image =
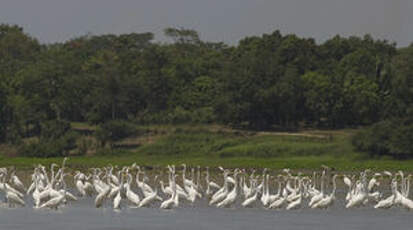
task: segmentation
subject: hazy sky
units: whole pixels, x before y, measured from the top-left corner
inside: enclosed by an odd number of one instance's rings
[[[62,41],[88,33],[92,34],[142,32],[154,32],[159,41],[162,37],[162,30],[167,27],[178,26],[197,30],[203,40],[216,41],[222,41],[233,44],[245,36],[258,35],[271,32],[278,29],[283,33],[294,33],[306,37],[313,37],[322,42],[338,33],[345,36],[369,33],[376,38],[386,39],[397,42],[399,46],[405,46],[413,42],[413,0],[0,0],[0,23],[18,24],[24,27],[25,31],[36,37],[42,42],[51,42]]]

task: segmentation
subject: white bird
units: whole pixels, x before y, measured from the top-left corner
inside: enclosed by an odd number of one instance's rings
[[[366,172],[366,170],[362,175],[361,181],[355,195],[353,195],[346,205],[346,208],[356,207],[359,206],[364,205],[366,201],[368,201],[367,183]]]
[[[368,186],[368,191],[371,192],[375,186],[379,186],[380,184],[377,179],[377,177],[383,176],[379,173],[375,173],[373,176],[373,178],[369,181]]]
[[[77,189],[81,196],[85,196],[87,195],[86,192],[84,183],[79,179],[77,179],[75,184]]]
[[[119,185],[118,186],[119,189],[118,190],[116,197],[114,198],[113,205],[114,209],[120,209],[121,196],[124,186],[123,188],[124,184],[124,174],[125,174],[122,170],[121,175],[122,173],[121,177],[121,181]]]
[[[62,173],[61,176],[62,181],[63,185],[63,190],[60,194],[59,192],[60,195],[53,198],[49,200],[40,206],[40,208],[47,208],[56,209],[64,202],[66,195],[66,184],[64,181],[64,175],[66,175]]]
[[[242,204],[243,207],[249,207],[253,205],[257,200],[258,192],[256,188],[254,187],[256,187],[255,183],[257,182],[253,182],[252,186],[254,193],[254,195],[246,199]]]
[[[334,203],[335,199],[336,187],[336,179],[338,175],[334,175],[332,181],[333,179],[333,189],[332,193],[319,201],[312,206],[310,207],[313,208],[326,208],[330,206]]]
[[[402,177],[402,192],[397,191],[397,181],[395,181],[395,187],[396,187],[394,203],[406,208],[410,210],[413,209],[413,201],[407,197],[409,188],[407,186],[410,184],[405,184],[406,182],[404,176],[402,172],[399,172],[399,173]]]
[[[224,186],[215,193],[211,198],[209,205],[212,205],[221,201],[227,196],[228,192],[228,185],[227,176],[228,172],[226,170],[224,173]]]
[[[241,179],[242,191],[243,194],[245,199],[246,199],[252,196],[255,191],[252,188],[251,181],[253,178],[254,177],[250,176],[250,186],[249,188],[246,182],[247,178],[248,177],[244,176],[239,179]],[[258,192],[257,190],[256,192]]]
[[[26,190],[23,184],[19,178],[18,178],[16,174],[15,176],[15,171],[13,171],[11,176],[11,180],[13,184],[19,191],[24,192]]]
[[[301,207],[303,194],[302,189],[302,179],[299,179],[298,184],[299,184],[298,187],[298,198],[287,205],[286,210],[299,209],[297,208]]]
[[[302,202],[302,195],[300,194],[299,198],[296,200],[288,204],[286,210],[296,209],[300,207]]]
[[[269,205],[269,208],[272,209],[277,209],[282,208],[286,203],[287,205],[287,201],[288,193],[286,189],[287,188],[284,188],[282,194],[282,196]]]
[[[324,186],[325,176],[326,171],[324,170],[323,170],[321,178],[321,184],[320,193],[317,194],[313,196],[308,204],[309,207],[313,206],[314,204],[318,202],[324,198],[324,188],[325,190]]]
[[[260,199],[263,205],[263,206],[267,206],[268,202],[269,202],[268,197],[269,199],[268,181],[269,176],[268,174],[264,174],[263,177],[263,181],[262,194],[261,199]]]
[[[116,209],[120,209],[121,194],[121,190],[118,190],[118,192],[113,201],[113,208]]]
[[[377,208],[386,209],[391,207],[394,205],[397,193],[397,183],[394,178],[391,183],[391,185],[392,195],[391,195],[385,199],[382,200],[377,203],[374,207],[374,208],[379,209]]]
[[[133,191],[131,188],[132,179],[132,175],[130,174],[128,174],[128,180],[126,186],[126,198],[133,204],[137,206],[140,204],[140,199],[139,195],[134,192]]]
[[[238,173],[239,173],[237,168],[234,173],[234,187],[230,193],[229,192],[225,199],[221,201],[221,202],[217,204],[217,207],[227,207],[231,205],[235,202],[237,195],[238,188],[237,177]]]
[[[176,184],[176,178],[175,180],[176,175],[173,174],[172,177],[171,185],[173,193],[169,200],[168,199],[162,202],[160,206],[161,209],[170,209],[174,207],[177,207],[179,202],[179,196],[177,195]]]
[[[205,176],[207,188],[205,192],[206,195],[208,196],[212,194],[212,190],[211,188],[215,189],[219,189],[220,187],[215,182],[211,181],[210,180],[209,167],[206,167],[206,178]]]
[[[25,206],[25,204],[24,200],[17,195],[17,194],[9,190],[7,190],[6,193],[6,198],[9,205],[10,206],[16,204],[23,206]]]
[[[145,198],[146,197],[150,196],[154,192],[153,190],[146,182],[147,179],[145,175],[143,177],[142,181],[139,180],[139,175],[141,174],[145,174],[140,171],[139,170],[136,176],[136,181],[137,185],[141,190]],[[161,201],[163,200],[158,194],[156,197],[157,200]],[[139,167],[138,169],[140,170]]]
[[[157,190],[158,192],[156,185],[154,191],[154,192],[143,199],[142,200],[138,206],[139,207],[143,207],[147,206],[155,200],[157,196]],[[154,184],[156,184],[157,179],[157,175],[156,177],[155,175]]]
[[[94,203],[95,201],[95,207],[97,208],[101,207],[105,199],[109,193],[110,191],[110,187],[105,187],[96,197]]]

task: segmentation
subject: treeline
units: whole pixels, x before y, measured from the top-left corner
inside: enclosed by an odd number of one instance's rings
[[[42,136],[50,136],[50,124],[64,124],[69,121],[77,121],[101,124],[114,120],[125,120],[141,124],[166,123],[221,123],[237,127],[260,129],[295,129],[301,127],[345,128],[368,125],[388,119],[403,119],[413,115],[413,45],[406,48],[397,49],[396,44],[374,39],[370,36],[345,38],[336,36],[318,45],[313,38],[301,38],[293,34],[283,35],[278,31],[260,36],[245,37],[235,47],[219,42],[202,41],[196,31],[180,28],[168,28],[163,32],[173,43],[153,42],[153,33],[135,33],[116,35],[84,36],[54,44],[41,44],[33,37],[25,33],[20,26],[0,24],[0,141],[17,142],[24,138],[48,132]]]

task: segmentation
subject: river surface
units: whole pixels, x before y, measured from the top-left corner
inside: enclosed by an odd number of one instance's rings
[[[304,201],[303,208],[296,210],[268,210],[262,207],[259,202],[252,208],[241,208],[242,199],[238,200],[234,207],[225,209],[210,207],[205,199],[197,200],[194,205],[182,200],[179,208],[171,210],[159,210],[160,202],[155,203],[151,208],[130,208],[126,202],[122,201],[121,211],[113,210],[111,202],[106,203],[103,208],[94,208],[94,198],[90,197],[71,202],[58,210],[40,209],[34,209],[31,196],[25,196],[26,207],[9,208],[7,204],[2,203],[4,199],[4,194],[0,193],[0,230],[110,230],[124,230],[135,229],[152,230],[156,229],[191,230],[221,230],[264,230],[268,229],[295,230],[413,230],[413,211],[408,211],[399,207],[394,207],[388,210],[377,210],[373,208],[374,203],[369,204],[365,207],[350,209],[345,208],[344,199],[346,190],[340,182],[337,191],[335,204],[327,210],[314,210],[307,207],[308,200]],[[389,182],[385,180],[378,189],[384,192],[383,197],[390,195]],[[25,184],[29,184],[29,174],[22,176]],[[72,189],[74,185],[70,184],[70,191],[74,194],[78,194]],[[275,188],[272,187],[271,194],[276,193]]]
[[[18,208],[9,208],[4,203],[0,209],[0,230],[26,229],[31,230],[79,230],[86,229],[95,230],[160,229],[192,230],[196,229],[255,230],[267,229],[300,230],[379,230],[408,230],[413,229],[413,213],[397,207],[387,210],[375,210],[371,206],[355,209],[345,209],[342,203],[338,202],[328,210],[313,210],[306,208],[291,211],[283,210],[267,210],[261,207],[251,208],[242,208],[237,205],[233,208],[227,209],[220,209],[208,206],[206,201],[198,201],[193,207],[189,204],[182,204],[182,207],[172,210],[160,210],[158,205],[148,208],[129,208],[125,203],[121,211],[114,211],[109,203],[105,208],[95,209],[91,197],[70,204],[57,210],[47,210],[33,209],[29,200],[26,207]]]

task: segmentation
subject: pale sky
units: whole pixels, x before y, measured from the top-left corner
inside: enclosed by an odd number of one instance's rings
[[[42,42],[60,42],[89,33],[97,35],[111,33],[117,34],[135,32],[154,32],[158,41],[164,39],[161,35],[164,28],[169,27],[181,27],[198,30],[203,40],[214,41],[222,41],[230,44],[234,44],[245,36],[259,35],[279,29],[283,34],[294,33],[302,37],[312,37],[321,42],[337,34],[345,36],[371,34],[376,38],[385,39],[397,42],[399,46],[406,46],[413,41],[413,0],[0,0],[0,23],[18,24],[24,28],[26,32],[37,38]]]

